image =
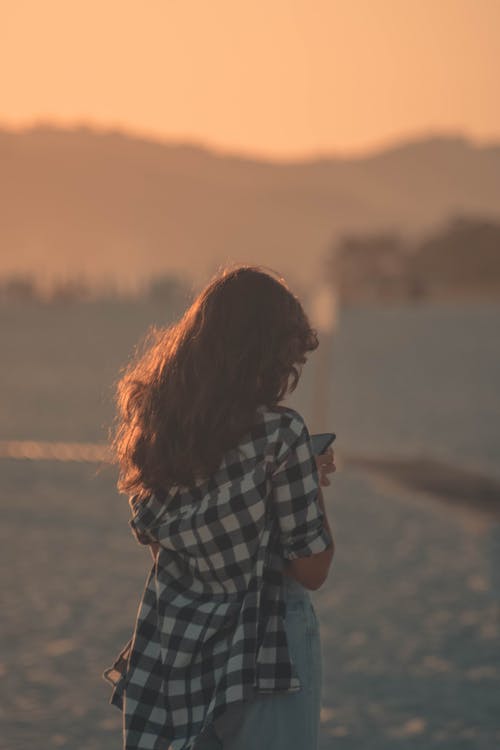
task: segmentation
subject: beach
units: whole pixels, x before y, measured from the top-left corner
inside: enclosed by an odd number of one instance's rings
[[[321,749],[490,750],[500,745],[500,526],[495,517],[482,513],[473,496],[459,508],[409,481],[403,482],[352,460],[352,456],[430,456],[457,466],[476,468],[495,480],[498,403],[492,399],[498,380],[488,333],[481,356],[477,333],[495,313],[487,310],[474,328],[474,313],[445,311],[425,320],[408,311],[396,345],[397,322],[391,316],[355,313],[341,322],[332,371],[331,421],[337,436],[338,470],[324,493],[337,550],[327,582],[311,596],[320,621],[324,670]],[[116,468],[89,461],[10,458],[0,458],[1,540],[5,556],[1,574],[3,598],[1,669],[3,684],[1,750],[24,750],[28,747],[110,750],[121,746],[121,712],[109,705],[110,687],[100,676],[131,635],[141,594],[152,562],[148,551],[136,543],[128,527],[129,510],[126,497],[116,492]],[[111,412],[105,395],[113,372],[136,334],[133,328],[110,348],[110,335],[119,325],[103,321],[99,337],[67,335],[64,357],[53,357],[41,346],[26,347],[35,336],[28,314],[12,328],[12,317],[3,326],[23,340],[22,357],[13,357],[3,390],[3,440],[38,439],[102,443],[103,429]],[[449,382],[443,361],[456,373],[457,352],[451,332],[447,337],[447,357],[433,356],[430,318],[437,343],[444,328],[463,332],[463,318],[469,321],[469,340],[474,342],[475,362],[445,391],[440,384]],[[413,342],[427,340],[426,369],[435,365],[434,379],[418,392],[423,365],[411,381],[404,343],[411,322]],[[46,329],[46,338],[64,335],[64,325],[91,331],[89,320],[68,316],[57,331]],[[290,403],[307,410],[307,370],[302,388]],[[423,414],[424,395],[439,394]],[[381,333],[375,348],[368,321]],[[393,381],[384,391],[381,384],[393,367]],[[27,363],[42,375],[30,380]],[[388,361],[393,348],[403,360],[397,371],[397,356]],[[468,387],[464,381],[476,372],[476,380]],[[38,315],[38,339],[45,323]],[[455,394],[465,395],[458,405]]]

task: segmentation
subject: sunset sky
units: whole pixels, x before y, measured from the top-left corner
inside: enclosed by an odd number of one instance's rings
[[[276,158],[300,157],[324,152],[361,153],[424,133],[461,132],[479,141],[500,140],[500,104],[498,77],[500,70],[500,0],[135,0],[2,0],[0,14],[0,63],[1,75],[0,126],[18,128],[43,120],[65,125],[85,124],[101,129],[116,128],[155,138],[190,140],[223,149]]]

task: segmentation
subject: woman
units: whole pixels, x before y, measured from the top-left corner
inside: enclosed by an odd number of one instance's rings
[[[318,339],[300,303],[281,277],[260,267],[240,266],[223,271],[205,287],[179,321],[165,329],[152,329],[143,352],[139,352],[117,382],[117,428],[112,443],[120,470],[118,489],[130,495],[130,528],[140,544],[150,545],[154,561],[143,592],[132,637],[103,676],[114,686],[110,702],[122,711],[124,750],[267,750],[316,750],[319,729],[321,662],[318,622],[308,593],[326,580],[334,549],[320,484],[330,484],[325,474],[335,470],[332,451],[316,459],[312,452],[309,432],[299,412],[280,404],[287,392],[295,390],[307,352],[317,349]]]

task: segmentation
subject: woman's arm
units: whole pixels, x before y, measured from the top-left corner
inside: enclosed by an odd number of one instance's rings
[[[320,486],[318,496],[319,503],[324,515],[324,521],[323,525],[329,534],[333,544],[327,549],[319,553],[306,557],[284,561],[283,573],[289,577],[297,581],[307,588],[314,590],[320,587],[326,579],[334,555],[335,545],[325,508],[323,494]],[[315,582],[313,586],[311,582]]]
[[[324,502],[324,497],[321,487],[330,485],[330,481],[326,475],[335,471],[336,469],[333,449],[330,448],[326,454],[316,457],[316,461],[319,473],[320,485],[318,495],[318,501],[324,516],[323,525],[332,540],[332,546],[322,552],[308,558],[304,558],[297,560],[285,560],[284,563],[283,573],[288,576],[296,580],[303,585],[305,585],[305,579],[311,576],[316,577],[318,570],[321,572],[323,580],[325,579],[333,557],[335,549],[335,545]]]

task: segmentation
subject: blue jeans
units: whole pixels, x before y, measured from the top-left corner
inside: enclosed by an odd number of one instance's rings
[[[308,590],[293,579],[285,575],[284,594],[286,605],[285,625],[291,657],[296,667],[302,686],[300,691],[292,693],[256,694],[251,700],[230,705],[227,711],[212,724],[197,740],[194,750],[317,750],[319,739],[322,677],[322,666],[319,624]]]

